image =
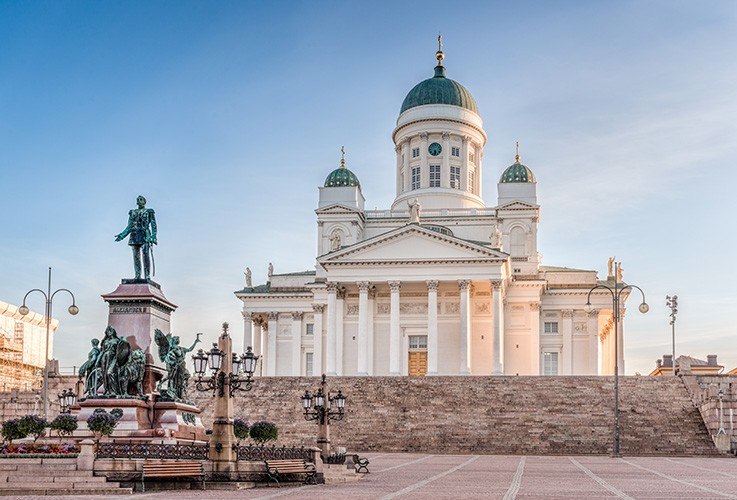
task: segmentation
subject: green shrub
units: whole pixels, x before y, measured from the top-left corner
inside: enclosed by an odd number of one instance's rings
[[[78,428],[78,425],[76,417],[68,414],[59,414],[50,424],[50,428],[58,432],[59,436],[70,435]]]
[[[249,433],[250,427],[248,423],[242,419],[236,418],[234,421],[234,433],[239,442],[240,441],[249,437]]]
[[[25,430],[20,424],[20,419],[12,419],[7,421],[3,422],[2,427],[0,431],[4,440],[10,443],[16,439],[21,439],[25,438],[28,434]]]
[[[44,435],[48,424],[46,419],[35,415],[26,415],[20,419],[20,423],[19,424],[26,436],[30,435],[34,437],[34,442],[40,437]]]
[[[264,421],[263,420],[253,424],[250,428],[249,435],[258,445],[262,445],[266,442],[276,440],[278,436],[278,430],[276,425],[272,422]]]
[[[108,436],[112,434],[119,420],[113,415],[108,413],[104,410],[100,409],[96,409],[92,415],[87,420],[88,429],[100,437],[104,436]]]

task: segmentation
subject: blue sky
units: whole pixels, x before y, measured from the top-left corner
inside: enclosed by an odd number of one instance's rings
[[[368,208],[387,208],[394,197],[394,153],[390,135],[405,93],[432,72],[437,32],[444,33],[447,75],[463,83],[475,96],[489,137],[484,158],[484,197],[494,205],[497,175],[513,160],[515,139],[521,142],[523,161],[536,173],[542,213],[538,243],[546,264],[598,269],[603,274],[610,254],[624,262],[625,279],[645,289],[652,311],[643,317],[630,306],[625,325],[627,373],[648,372],[671,343],[664,295],[679,294],[678,352],[702,357],[715,352],[730,369],[737,365],[735,197],[737,150],[737,4],[733,2],[259,2],[0,2],[0,208],[4,218],[0,248],[0,300],[18,304],[27,289],[44,285],[47,265],[55,268],[55,285],[74,290],[81,313],[69,318],[63,296],[56,308],[61,323],[55,349],[63,367],[82,363],[91,338],[105,330],[106,306],[99,296],[112,290],[131,267],[128,246],[113,242],[138,194],[145,194],[160,224],[156,279],[179,308],[172,329],[188,342],[198,330],[213,340],[222,321],[230,321],[239,339],[243,321],[233,291],[243,286],[243,268],[251,266],[256,283],[264,281],[269,260],[279,273],[314,268],[316,188],[338,163],[340,145],[346,145],[348,164],[360,178]]]

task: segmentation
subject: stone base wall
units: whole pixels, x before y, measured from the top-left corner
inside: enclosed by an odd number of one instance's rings
[[[39,414],[43,413],[42,391],[39,389],[34,391],[20,391],[16,390],[4,391],[0,391],[0,418],[4,421],[13,418],[18,418],[30,414]],[[58,394],[64,390],[69,389],[76,390],[76,385],[78,378],[75,376],[51,376],[49,379],[48,402],[48,408],[49,420],[54,419],[60,410]]]
[[[357,451],[493,454],[606,454],[611,452],[613,417],[613,377],[504,377],[335,377],[327,379],[334,393],[340,388],[347,398],[345,419],[331,425],[332,444]],[[718,453],[699,412],[680,377],[620,377],[621,453],[629,455],[714,455]],[[273,420],[279,426],[279,443],[289,445],[315,445],[304,436],[316,436],[317,425],[302,418],[300,396],[307,390],[314,391],[319,385],[318,377],[263,377],[257,379],[251,393],[240,393],[235,401],[235,415],[251,422],[261,419]],[[204,427],[212,426],[213,399],[210,394],[191,391],[190,396],[202,410]]]

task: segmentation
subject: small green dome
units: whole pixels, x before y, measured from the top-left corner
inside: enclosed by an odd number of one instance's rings
[[[516,161],[504,171],[500,179],[499,183],[536,183],[535,178],[531,170],[526,166],[519,162],[519,157],[517,157]]]
[[[409,109],[423,105],[434,104],[442,104],[458,106],[472,111],[478,114],[478,109],[475,100],[469,91],[459,83],[451,79],[445,77],[445,69],[441,64],[435,67],[435,77],[424,80],[411,89],[405,98],[401,107],[400,114]]]
[[[341,166],[330,173],[326,178],[324,186],[327,187],[360,187],[360,183],[356,175],[351,171],[343,166]]]

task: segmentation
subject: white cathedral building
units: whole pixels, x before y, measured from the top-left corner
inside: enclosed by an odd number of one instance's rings
[[[248,271],[246,287],[235,294],[243,303],[244,341],[260,357],[259,375],[268,376],[356,375],[361,376],[485,375],[607,375],[615,371],[611,295],[604,289],[591,294],[592,311],[583,310],[590,289],[598,283],[596,271],[543,265],[536,244],[540,211],[534,174],[518,157],[498,178],[496,203],[488,207],[482,196],[482,163],[487,136],[474,98],[466,88],[446,76],[442,50],[438,50],[434,76],[417,84],[405,97],[392,135],[396,153],[396,199],[388,210],[366,210],[360,182],[343,160],[319,189],[317,216],[317,253],[315,271],[275,274],[271,265],[267,284],[253,286]],[[619,325],[619,369],[623,372],[623,328]]]

